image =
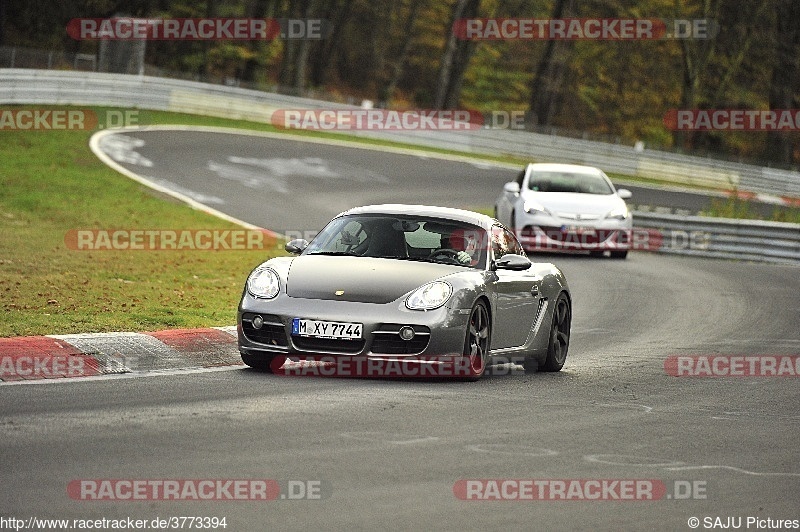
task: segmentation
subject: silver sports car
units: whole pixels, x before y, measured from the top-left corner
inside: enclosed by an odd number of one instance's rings
[[[413,205],[377,205],[352,209],[336,216],[312,241],[294,240],[285,245],[288,252],[296,256],[273,258],[256,267],[248,276],[238,310],[238,345],[245,364],[274,373],[289,359],[332,360],[348,368],[378,368],[377,361],[397,363],[408,369],[410,363],[451,368],[452,375],[436,371],[412,373],[421,376],[458,376],[471,380],[480,379],[488,365],[500,362],[519,362],[527,371],[559,371],[565,363],[569,342],[572,310],[570,294],[564,274],[551,263],[531,263],[514,234],[492,217],[464,210]],[[370,363],[356,367],[355,361]]]
[[[624,201],[632,196],[627,189],[616,190],[606,174],[597,168],[578,165],[541,163],[527,165],[513,182],[506,183],[495,204],[495,216],[514,230],[527,251],[588,251],[593,255],[600,255],[609,250],[611,258],[626,258],[631,243],[632,217]]]

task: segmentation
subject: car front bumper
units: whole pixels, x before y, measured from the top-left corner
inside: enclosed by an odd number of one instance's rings
[[[462,356],[469,309],[442,307],[428,311],[407,310],[403,300],[382,304],[296,298],[291,298],[283,294],[272,300],[255,299],[246,292],[240,304],[237,321],[239,351],[244,354],[269,356],[276,354],[300,358],[312,358],[336,356],[389,357],[396,358]],[[295,318],[363,324],[362,338],[358,340],[342,340],[311,338],[292,334],[292,323]],[[400,327],[413,327],[415,334],[411,340],[403,340],[399,335]],[[261,316],[264,323],[259,330],[253,326],[254,316]]]
[[[631,249],[632,233],[632,221],[630,217],[625,220],[591,220],[587,221],[563,219],[554,216],[526,215],[517,220],[517,236],[526,251],[622,251]]]

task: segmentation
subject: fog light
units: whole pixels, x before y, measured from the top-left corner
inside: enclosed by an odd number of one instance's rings
[[[252,323],[254,329],[261,329],[263,325],[264,321],[262,317],[263,316],[258,315],[253,318]]]
[[[415,335],[414,329],[409,326],[405,326],[400,329],[399,334],[401,338],[406,341],[412,340]]]

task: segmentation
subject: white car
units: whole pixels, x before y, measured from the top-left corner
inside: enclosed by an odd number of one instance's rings
[[[602,170],[588,166],[544,163],[527,165],[514,181],[505,184],[502,192],[495,204],[495,218],[513,230],[526,251],[588,251],[593,255],[601,256],[608,250],[612,258],[625,258],[630,247],[632,226],[632,216],[624,200],[632,196],[631,191],[624,189],[616,190],[610,180]]]

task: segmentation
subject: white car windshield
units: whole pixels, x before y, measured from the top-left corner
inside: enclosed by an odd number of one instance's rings
[[[533,171],[529,178],[528,188],[534,191],[545,192],[562,192],[604,195],[613,194],[613,190],[602,176],[584,173]]]

